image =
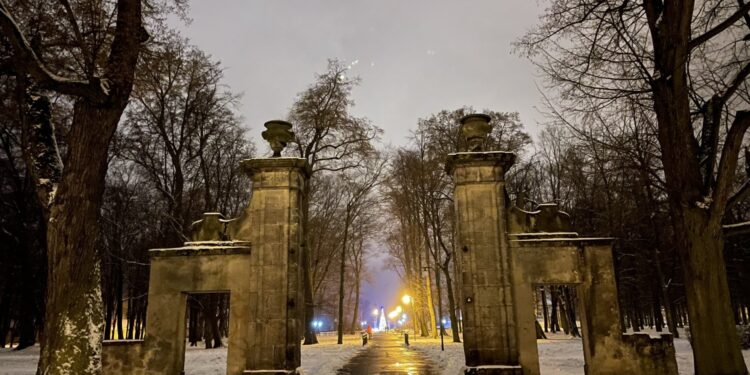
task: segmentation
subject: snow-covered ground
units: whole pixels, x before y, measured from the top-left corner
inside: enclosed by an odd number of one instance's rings
[[[556,335],[547,333],[549,339],[537,341],[539,351],[541,375],[584,375],[584,364],[582,343],[580,339],[572,339],[563,334]],[[422,338],[410,339],[411,348],[426,353],[438,366],[444,375],[455,375],[459,374],[464,364],[463,344],[459,343],[452,343],[450,337],[446,337],[445,346],[445,351],[441,352],[439,339]],[[677,363],[680,375],[688,375],[693,374],[693,356],[688,339],[681,338],[674,341],[675,345]],[[750,349],[742,352],[746,362],[750,367]]]
[[[356,354],[363,349],[361,335],[345,335],[343,345],[336,345],[336,335],[319,336],[319,345],[302,346],[302,370],[303,374],[333,374],[346,363]]]
[[[343,345],[336,345],[336,335],[321,335],[319,339],[320,345],[302,346],[302,373],[307,374],[334,374],[336,369],[341,367],[362,348],[360,335],[345,335]],[[186,354],[185,369],[186,375],[226,375],[227,348],[207,349],[200,347],[186,347]],[[0,375],[34,375],[39,355],[39,347],[35,346],[21,351],[13,351],[7,348],[0,348]]]
[[[302,372],[309,375],[318,374],[325,375],[334,374],[336,369],[340,368],[362,348],[360,336],[356,335],[345,336],[344,345],[336,345],[336,335],[323,335],[319,337],[320,345],[302,346]],[[583,375],[583,355],[581,339],[571,339],[563,335],[548,334],[550,339],[537,341],[540,357],[541,373],[545,375]],[[459,343],[452,343],[447,336],[445,343],[445,352],[440,352],[440,339],[427,339],[411,336],[410,341],[412,350],[419,350],[432,359],[445,375],[458,375],[464,364],[463,345]],[[226,367],[226,348],[205,350],[199,347],[193,348],[187,347],[185,369],[187,375],[224,375]],[[25,350],[16,352],[6,348],[0,348],[0,375],[34,375],[40,349],[36,346]],[[678,367],[681,375],[689,375],[693,373],[693,358],[689,342],[685,338],[675,339],[675,344]],[[743,351],[746,363],[750,364],[750,350]]]
[[[13,351],[8,348],[0,348],[0,374],[6,375],[34,375],[36,370],[36,366],[39,356],[39,346],[35,346],[21,351]]]

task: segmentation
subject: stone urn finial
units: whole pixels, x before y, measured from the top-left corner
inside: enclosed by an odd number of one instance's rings
[[[262,137],[267,141],[268,141],[273,151],[272,157],[281,157],[281,152],[286,146],[290,142],[294,139],[294,133],[291,131],[292,127],[291,123],[281,120],[272,120],[265,123],[264,125],[267,130],[262,133]]]
[[[492,125],[489,124],[491,117],[485,114],[470,114],[461,118],[459,122],[461,123],[459,130],[461,135],[465,142],[466,151],[473,152],[479,152],[484,150],[484,145],[487,138],[492,129]]]

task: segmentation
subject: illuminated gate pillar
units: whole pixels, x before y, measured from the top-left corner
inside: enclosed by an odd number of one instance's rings
[[[488,126],[489,117],[485,115],[470,115],[461,119],[462,132],[467,135],[468,149],[475,152],[462,152],[450,154],[446,168],[455,181],[454,199],[457,227],[457,257],[461,271],[460,280],[464,335],[464,351],[469,374],[523,374],[519,361],[519,345],[511,276],[511,266],[506,227],[506,199],[504,175],[515,159],[515,155],[507,152],[480,152],[483,133],[481,127]]]
[[[253,245],[253,254],[247,274],[249,281],[249,304],[252,310],[248,316],[249,320],[238,324],[246,324],[245,337],[248,348],[243,374],[272,374],[295,373],[300,364],[300,348],[303,331],[303,312],[304,304],[302,266],[301,196],[307,174],[306,159],[292,158],[249,159],[241,165],[251,177],[253,185],[252,198],[241,218],[228,226],[228,234],[232,239],[250,241]],[[235,373],[231,368],[228,373]],[[234,362],[229,358],[230,365]]]
[[[244,160],[241,165],[252,179],[252,196],[248,205],[239,218],[224,221],[219,213],[206,213],[203,219],[194,224],[192,241],[179,248],[150,250],[151,263],[145,340],[109,341],[104,343],[102,358],[104,375],[176,375],[184,372],[185,322],[186,301],[188,293],[230,292],[229,344],[227,359],[227,375],[255,374],[260,375],[297,374],[301,358],[300,348],[303,331],[302,242],[301,197],[309,171],[306,159],[280,157],[280,151],[292,137],[291,124],[280,121],[269,121],[263,134],[271,144],[274,154],[272,158]]]

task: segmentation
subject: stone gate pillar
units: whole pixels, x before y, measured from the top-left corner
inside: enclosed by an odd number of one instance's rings
[[[504,175],[515,159],[515,155],[507,152],[482,152],[482,139],[489,131],[489,115],[471,115],[461,119],[462,129],[470,152],[460,152],[449,155],[446,169],[452,176],[456,185],[454,195],[457,226],[457,257],[461,271],[460,282],[464,335],[464,349],[468,374],[523,374],[519,362],[519,346],[511,276],[509,250],[506,226],[506,199]]]
[[[237,323],[246,325],[244,329],[248,351],[241,374],[284,374],[295,373],[300,364],[300,348],[303,331],[303,299],[301,257],[302,236],[301,225],[301,195],[308,173],[306,159],[273,157],[265,159],[251,159],[243,162],[242,166],[252,179],[252,197],[248,206],[236,223],[228,228],[230,237],[237,240],[249,241],[254,245],[250,268],[247,272],[249,291],[250,321]],[[228,373],[235,373],[233,369],[228,369]],[[229,357],[228,364],[234,363]]]

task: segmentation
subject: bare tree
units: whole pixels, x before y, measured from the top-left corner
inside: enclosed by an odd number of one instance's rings
[[[292,153],[307,160],[311,173],[310,177],[307,181],[302,198],[303,210],[303,228],[307,228],[310,216],[311,197],[308,193],[320,172],[341,172],[358,166],[362,158],[368,156],[373,150],[373,143],[379,136],[382,131],[369,123],[367,119],[354,117],[349,113],[350,107],[354,104],[351,98],[351,91],[359,79],[346,76],[349,68],[340,61],[330,60],[326,72],[317,76],[316,81],[306,90],[299,94],[289,116],[290,121],[294,124],[295,140]],[[305,306],[305,344],[316,344],[317,340],[312,325],[315,304],[313,291],[315,282],[312,278],[314,272],[311,267],[317,254],[311,254],[309,234],[306,230],[304,237],[303,259]]]
[[[339,274],[339,296],[337,329],[338,333],[337,344],[343,344],[344,317],[344,287],[346,268],[348,244],[352,225],[363,215],[367,215],[377,203],[374,194],[374,190],[381,182],[381,176],[387,161],[374,153],[370,159],[366,159],[359,168],[353,169],[342,175],[342,182],[344,190],[343,208],[344,222],[343,235]]]
[[[33,138],[37,143],[31,146],[36,153],[27,155],[29,167],[36,180],[42,204],[48,209],[48,283],[45,325],[38,374],[65,372],[95,374],[101,371],[102,307],[100,286],[99,217],[107,165],[108,147],[129,97],[141,45],[149,38],[142,25],[142,3],[136,0],[119,0],[115,2],[96,2],[88,4],[87,21],[82,23],[77,18],[81,9],[66,1],[60,1],[65,28],[72,32],[57,35],[74,57],[68,66],[50,65],[28,40],[5,1],[0,2],[0,27],[3,39],[12,47],[10,61],[17,75],[24,77],[39,90],[47,90],[75,98],[73,120],[67,138],[67,152],[61,162],[49,125],[49,105],[43,96],[31,95],[26,127],[48,132]]]

